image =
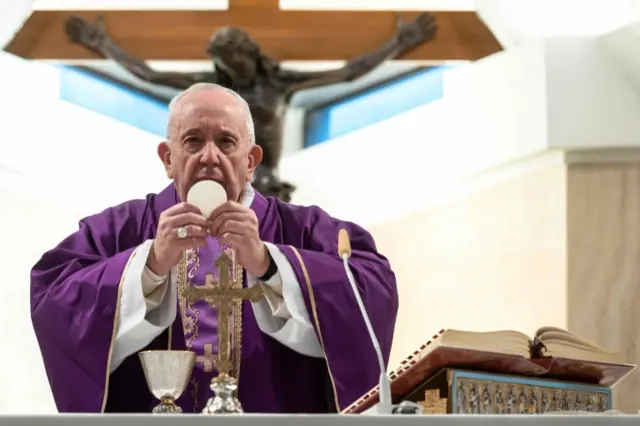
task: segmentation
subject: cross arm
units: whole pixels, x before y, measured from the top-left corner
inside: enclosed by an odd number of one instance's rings
[[[322,72],[302,72],[281,70],[280,79],[289,87],[289,91],[293,92],[303,89],[342,82],[352,81],[370,72],[387,60],[395,59],[412,50],[422,44],[427,43],[433,40],[437,31],[434,15],[429,13],[420,13],[411,23],[405,23],[399,14],[396,18],[397,31],[393,37],[375,50],[369,53],[350,60],[341,68]]]
[[[210,304],[216,304],[219,302],[227,302],[233,300],[249,300],[253,302],[257,302],[260,301],[264,294],[264,290],[260,285],[255,285],[248,288],[241,288],[237,289],[233,288],[227,288],[200,286],[189,286],[185,292],[185,298],[191,302],[198,300],[205,300]]]
[[[185,89],[198,82],[216,80],[213,72],[205,73],[201,72],[195,73],[164,72],[156,71],[142,60],[129,53],[118,45],[107,33],[105,23],[100,15],[94,23],[90,23],[77,16],[72,16],[65,21],[65,31],[72,42],[80,45],[104,58],[113,60],[139,79],[149,83],[168,86],[178,89]]]
[[[214,82],[215,78],[214,72],[205,73],[201,72],[194,73],[164,72],[155,70],[149,66],[143,61],[130,55],[109,39],[102,48],[101,51],[102,56],[107,59],[112,59],[136,77],[146,82],[153,84],[171,87],[180,90],[184,90],[197,83],[205,81]]]
[[[366,74],[374,69],[387,60],[392,59],[400,55],[404,50],[402,45],[397,38],[393,38],[375,51],[350,60],[342,67],[337,69],[322,71],[307,72],[281,69],[278,76],[280,81],[288,88],[288,91],[292,93],[300,90],[338,83],[352,81]]]
[[[390,11],[320,11],[278,10],[276,0],[230,0],[230,10],[95,10],[89,11],[67,10],[35,10],[4,50],[28,59],[95,59],[101,57],[100,53],[71,40],[65,29],[69,14],[80,16],[89,22],[95,22],[98,15],[103,16],[111,38],[125,51],[142,60],[210,60],[205,49],[210,36],[221,26],[235,26],[248,32],[266,54],[279,61],[293,61],[312,60],[319,61],[348,60],[385,44],[398,33],[394,18],[397,14]],[[422,61],[446,61],[477,60],[502,50],[502,46],[475,11],[433,11],[432,14],[438,24],[438,37],[402,55],[402,59]],[[405,11],[397,13],[407,20],[415,18],[416,12]],[[332,24],[327,32],[327,23]]]
[[[212,288],[208,288],[197,286],[189,286],[185,289],[185,293],[184,295],[186,300],[190,303],[192,303],[198,300],[203,300],[208,298],[212,295],[212,291],[218,289]]]

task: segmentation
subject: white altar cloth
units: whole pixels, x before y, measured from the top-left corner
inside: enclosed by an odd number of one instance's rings
[[[396,424],[404,426],[608,426],[640,426],[640,416],[634,415],[539,415],[533,416],[521,415],[478,415],[474,416],[456,415],[431,415],[425,416],[405,415],[383,416],[348,415],[235,415],[215,416],[193,415],[121,415],[117,414],[101,415],[60,415],[41,416],[0,416],[0,426],[170,426],[241,426],[391,426]]]

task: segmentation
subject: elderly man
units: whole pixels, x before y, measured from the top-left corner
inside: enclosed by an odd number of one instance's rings
[[[42,257],[31,272],[31,304],[32,320],[55,401],[60,412],[149,412],[156,403],[147,388],[137,352],[146,349],[193,350],[198,356],[186,393],[177,401],[185,412],[200,412],[211,395],[208,384],[215,375],[211,353],[217,353],[217,314],[204,301],[193,302],[184,297],[185,287],[203,284],[223,246],[231,246],[243,271],[244,286],[262,285],[270,290],[260,302],[243,302],[230,316],[233,334],[231,341],[232,374],[239,378],[238,396],[246,412],[311,413],[339,411],[376,385],[379,375],[376,355],[336,249],[338,229],[346,227],[351,237],[353,273],[388,362],[398,304],[395,277],[386,259],[377,252],[372,237],[359,226],[333,218],[319,208],[294,206],[256,193],[251,186],[252,174],[262,157],[261,148],[255,144],[252,119],[247,103],[233,92],[213,84],[197,84],[172,100],[166,142],[159,144],[158,153],[172,184],[157,194],[123,203],[80,221],[79,229]],[[185,202],[190,186],[201,180],[215,180],[225,188],[229,199],[205,218],[196,207]]]

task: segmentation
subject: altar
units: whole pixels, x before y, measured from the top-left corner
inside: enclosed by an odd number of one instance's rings
[[[215,419],[216,426],[363,426],[391,426],[396,423],[403,426],[471,426],[547,426],[636,426],[639,420],[638,416],[624,415],[591,414],[593,415],[580,415],[510,416],[470,416],[462,415],[458,416],[434,415],[427,418],[420,416],[381,416],[347,415],[222,415]],[[125,424],[129,426],[175,426],[178,422],[174,416],[168,415],[57,415],[53,416],[0,416],[0,423],[4,426],[30,426],[42,424],[44,426],[119,426]],[[179,419],[180,426],[209,426],[212,420],[209,416],[193,415],[182,415]]]

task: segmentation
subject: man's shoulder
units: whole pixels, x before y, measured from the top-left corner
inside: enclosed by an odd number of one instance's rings
[[[309,248],[317,250],[334,250],[336,247],[339,230],[344,229],[348,233],[353,247],[357,247],[361,250],[375,250],[375,243],[370,233],[363,227],[353,222],[334,217],[322,208],[316,205],[304,206],[282,201],[276,198],[268,197],[271,213],[278,218],[281,234],[285,244],[293,244],[300,248]]]
[[[128,200],[107,208],[99,212],[81,219],[80,224],[93,225],[98,224],[109,227],[125,227],[134,226],[140,228],[150,225],[156,222],[159,214],[171,205],[167,202],[163,202],[163,199],[167,198],[165,191],[158,193],[149,193],[143,198],[134,199]]]
[[[316,205],[311,205],[305,206],[283,201],[274,197],[268,197],[268,201],[283,219],[300,220],[311,220],[313,221],[322,220],[341,221],[333,217],[330,214],[320,207]]]
[[[146,197],[142,198],[128,200],[106,208],[101,211],[88,216],[83,219],[82,221],[114,216],[121,216],[125,217],[127,216],[138,215],[144,212],[153,201],[158,194],[150,193]]]
[[[347,229],[350,233],[354,232],[359,233],[368,233],[365,229],[359,225],[350,221],[341,219],[333,216],[321,207],[316,205],[309,205],[305,206],[283,201],[273,197],[268,197],[269,202],[283,224],[291,224],[296,223],[298,227],[307,229],[311,231],[316,230],[328,231],[343,228]]]

